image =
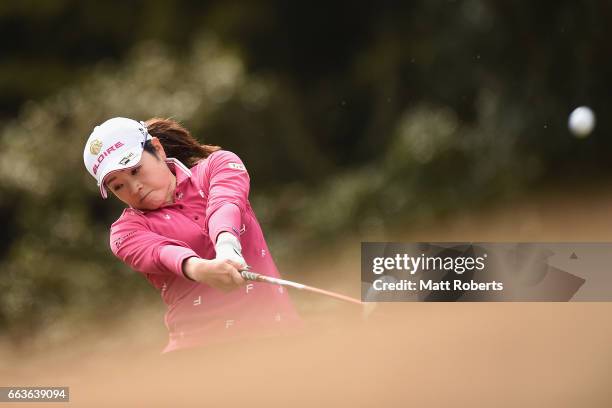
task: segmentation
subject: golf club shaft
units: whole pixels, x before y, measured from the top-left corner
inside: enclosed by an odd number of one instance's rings
[[[298,289],[320,294],[350,303],[361,305],[363,304],[360,300],[347,296],[333,292],[310,286],[287,280],[267,276],[251,271],[241,271],[242,277],[247,280],[262,282],[284,286]]]

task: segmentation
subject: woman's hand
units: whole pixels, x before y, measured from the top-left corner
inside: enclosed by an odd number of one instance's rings
[[[246,282],[242,277],[239,271],[246,268],[246,266],[231,260],[224,260],[218,259],[212,260],[208,260],[195,257],[191,257],[186,260],[183,265],[184,274],[189,278],[195,281],[203,283],[220,290],[228,292],[246,284]]]
[[[215,247],[216,256],[215,259],[226,259],[231,260],[245,266],[246,268],[246,262],[243,257],[241,252],[242,250],[240,242],[237,237],[227,232],[222,232],[218,235]]]

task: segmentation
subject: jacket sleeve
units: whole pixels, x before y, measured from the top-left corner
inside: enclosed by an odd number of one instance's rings
[[[234,153],[227,151],[219,151],[212,154],[208,160],[208,164],[203,170],[201,185],[207,186],[207,192],[208,196],[205,221],[208,228],[210,238],[214,246],[218,233],[227,232],[234,234],[239,240],[242,223],[242,217],[245,213],[248,205],[248,198],[250,186],[250,177],[240,158]]]
[[[112,252],[123,262],[136,271],[149,274],[172,274],[189,279],[183,275],[182,266],[184,260],[193,256],[198,256],[188,245],[181,241],[169,239],[150,230],[145,220],[135,214],[121,219],[112,225],[110,236],[110,244]]]

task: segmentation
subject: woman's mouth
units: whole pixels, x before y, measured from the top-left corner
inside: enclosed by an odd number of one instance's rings
[[[144,200],[152,191],[149,191],[149,192],[144,195],[144,196],[140,198],[139,202],[142,203]]]

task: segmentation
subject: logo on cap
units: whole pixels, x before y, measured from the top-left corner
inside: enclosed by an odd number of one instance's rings
[[[98,157],[92,169],[93,174],[96,175],[99,167],[102,162],[106,157],[110,155],[111,152],[115,151],[121,147],[125,145],[121,142],[117,142],[112,146],[107,149],[101,154]]]
[[[102,146],[103,148],[103,143],[99,140],[98,139],[94,139],[90,144],[90,152],[92,155],[96,155],[100,153]]]
[[[139,127],[138,129],[145,138],[147,137],[147,132],[143,127]]]
[[[132,152],[130,153],[124,157],[119,161],[119,164],[123,165],[127,165],[135,156],[136,155]]]

